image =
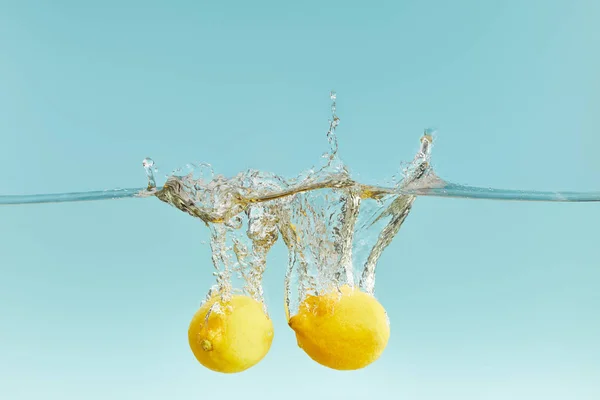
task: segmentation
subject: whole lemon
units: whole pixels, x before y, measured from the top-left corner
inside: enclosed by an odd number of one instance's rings
[[[251,297],[243,295],[232,296],[229,300],[223,301],[220,295],[215,295],[199,308],[189,325],[188,336],[189,344],[196,359],[204,366],[214,371],[224,373],[234,373],[241,372],[255,365],[265,357],[271,346],[274,334],[272,321],[265,312],[262,304]]]
[[[338,370],[354,370],[363,368],[377,360],[383,352],[388,342],[390,334],[389,322],[385,309],[373,296],[345,285],[339,289],[319,296],[309,296],[301,303],[297,314],[290,318],[289,325],[295,332],[298,344],[313,360],[324,366]]]

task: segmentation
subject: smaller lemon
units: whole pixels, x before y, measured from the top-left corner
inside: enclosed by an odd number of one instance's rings
[[[387,345],[390,335],[389,323],[385,309],[373,296],[345,285],[341,288],[319,296],[309,296],[301,303],[297,314],[290,318],[289,326],[295,331],[298,345],[302,349],[315,361],[324,366],[338,370],[354,370],[364,368],[378,359]]]
[[[223,301],[220,295],[215,295],[199,308],[189,325],[188,336],[189,344],[195,357],[203,366],[217,372],[226,373],[235,373],[244,371],[260,362],[267,354],[271,346],[274,334],[273,325],[260,302],[248,296],[240,295],[232,296],[228,301]]]

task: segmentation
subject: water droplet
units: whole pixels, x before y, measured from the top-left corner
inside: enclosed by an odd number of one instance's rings
[[[334,117],[334,118],[331,124],[333,129],[337,128],[338,124],[339,126],[340,119],[338,117]]]
[[[143,167],[146,168],[150,168],[154,166],[154,161],[150,158],[145,158],[143,161]]]

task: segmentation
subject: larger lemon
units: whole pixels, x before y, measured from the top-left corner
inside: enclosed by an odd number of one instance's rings
[[[377,360],[383,352],[388,342],[390,334],[389,323],[385,309],[373,296],[348,286],[344,286],[339,289],[320,296],[309,296],[301,303],[297,314],[290,318],[289,325],[295,332],[298,344],[312,359],[320,364],[333,369],[342,370],[354,370],[363,368]]]
[[[225,302],[217,294],[199,308],[191,321],[188,332],[189,345],[196,359],[204,366],[214,371],[225,373],[234,373],[241,372],[255,365],[265,357],[271,346],[274,334],[272,321],[265,312],[262,303],[248,296],[240,295],[233,296]]]

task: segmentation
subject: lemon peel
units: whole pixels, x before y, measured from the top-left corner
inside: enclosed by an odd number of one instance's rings
[[[339,290],[335,290],[319,296],[310,295],[301,303],[298,311],[288,322],[290,327],[295,331],[298,345],[308,356],[321,365],[338,370],[355,370],[363,368],[377,360],[381,355],[387,345],[390,335],[389,321],[385,309],[374,297],[344,284]]]

